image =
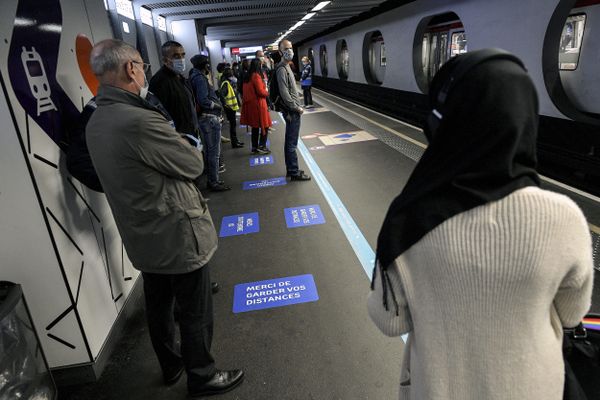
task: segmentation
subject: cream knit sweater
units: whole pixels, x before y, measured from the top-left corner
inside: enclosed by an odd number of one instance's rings
[[[401,376],[400,399],[478,400],[497,399],[532,400],[561,400],[563,395],[564,367],[562,356],[562,326],[575,327],[590,307],[593,277],[591,241],[585,218],[575,203],[565,196],[533,187],[529,187],[514,192],[501,200],[472,209],[445,221],[396,259],[394,266],[388,269],[400,308],[397,317],[390,297],[390,311],[383,308],[381,280],[378,275],[368,302],[368,310],[373,321],[386,335],[395,336],[410,332],[405,350]]]

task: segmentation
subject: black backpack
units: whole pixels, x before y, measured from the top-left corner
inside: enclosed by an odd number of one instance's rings
[[[269,81],[269,99],[274,111],[280,112],[287,109],[284,104],[281,98],[280,93],[279,85],[277,77],[277,72],[280,68],[284,68],[284,66],[277,66],[272,72]]]

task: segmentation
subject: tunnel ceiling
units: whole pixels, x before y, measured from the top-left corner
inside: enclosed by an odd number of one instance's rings
[[[320,1],[316,0],[233,0],[229,1],[213,0],[193,0],[175,1],[153,0],[138,0],[133,3],[152,10],[156,14],[166,17],[168,21],[195,19],[209,40],[221,40],[226,47],[239,47],[253,45],[263,45],[271,43],[307,14]],[[334,0],[314,16],[286,37],[293,42],[298,42],[380,5],[385,0]]]

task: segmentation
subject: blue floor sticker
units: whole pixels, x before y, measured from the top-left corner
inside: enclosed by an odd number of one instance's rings
[[[253,167],[263,165],[274,164],[274,156],[272,155],[264,155],[256,157],[251,157],[250,160],[250,166]]]
[[[320,205],[308,205],[284,209],[285,220],[288,228],[292,228],[320,224],[325,224],[325,219],[319,206]]]
[[[278,186],[287,184],[287,181],[285,177],[275,177],[277,178],[272,178],[260,180],[250,181],[243,182],[243,190],[257,189],[262,188]]]
[[[219,237],[225,237],[259,232],[260,227],[259,224],[259,216],[257,211],[253,213],[250,213],[228,216],[223,217]]]
[[[284,306],[301,303],[318,301],[319,297],[313,276],[310,274],[239,284],[234,287],[234,293],[233,312],[238,313],[257,310]]]

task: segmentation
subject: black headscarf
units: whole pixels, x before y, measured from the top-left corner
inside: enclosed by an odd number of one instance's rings
[[[398,312],[396,300],[387,275],[387,269],[395,259],[437,226],[453,216],[490,202],[498,200],[521,188],[528,186],[539,186],[539,178],[536,172],[536,144],[538,113],[538,102],[535,88],[524,68],[513,61],[501,59],[492,59],[476,65],[461,79],[453,83],[443,106],[443,116],[436,128],[430,117],[424,129],[429,145],[414,170],[402,192],[391,204],[378,237],[376,260],[371,287],[373,288],[378,265],[381,273],[384,306],[388,310],[387,299],[388,286]],[[441,68],[432,82],[429,94],[432,109],[436,110],[440,90],[451,77],[458,65],[472,57],[471,52],[452,59]]]

